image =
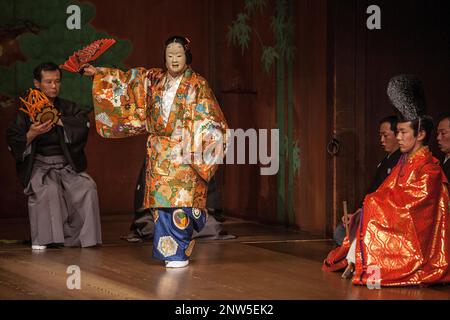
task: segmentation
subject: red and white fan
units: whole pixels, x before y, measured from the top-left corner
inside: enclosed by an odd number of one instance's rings
[[[113,39],[101,39],[95,41],[82,49],[77,51],[66,60],[64,64],[59,67],[70,72],[77,73],[83,73],[83,69],[82,66],[87,63],[96,60],[100,56],[114,44],[117,41]]]

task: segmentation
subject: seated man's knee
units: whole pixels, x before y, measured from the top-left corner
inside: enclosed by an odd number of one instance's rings
[[[81,183],[78,184],[77,188],[79,188],[78,192],[82,193],[80,194],[88,195],[97,196],[97,186],[95,182],[92,178],[82,175],[81,177],[80,175]]]
[[[90,180],[88,182],[87,180],[84,186],[87,191],[93,191],[97,192],[97,186],[95,182],[96,181]]]

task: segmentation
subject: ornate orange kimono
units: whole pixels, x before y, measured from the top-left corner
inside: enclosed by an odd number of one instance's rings
[[[427,285],[438,283],[450,282],[449,264],[450,260],[450,227],[448,182],[437,161],[427,147],[423,147],[407,159],[404,155],[392,172],[375,192],[367,195],[365,199],[356,238],[356,255],[355,272],[352,280],[353,284],[363,285],[377,281],[383,286]],[[346,267],[347,262],[345,258],[351,242],[346,238],[343,245],[330,253],[324,263],[323,270],[330,271],[335,271]]]
[[[223,154],[217,156],[222,159],[225,147],[227,123],[212,91],[204,78],[187,68],[176,93],[166,125],[161,111],[164,91],[163,85],[167,74],[161,69],[149,69],[137,68],[124,72],[117,69],[101,68],[94,78],[92,90],[97,132],[104,138],[119,138],[148,133],[146,183],[144,202],[146,208],[192,207],[205,208],[206,203],[207,183],[214,174],[218,166],[218,162],[204,161],[198,153],[206,150],[212,145],[220,145]],[[188,150],[191,163],[180,161],[181,149]],[[209,134],[209,140],[202,139]]]

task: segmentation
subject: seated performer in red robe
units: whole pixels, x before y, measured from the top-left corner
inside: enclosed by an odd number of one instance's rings
[[[437,160],[432,155],[427,146],[433,126],[432,119],[425,115],[425,101],[421,82],[413,76],[401,75],[391,79],[388,86],[388,94],[391,101],[400,114],[399,118],[397,139],[402,153],[401,159],[391,173],[375,192],[369,194],[365,197],[359,225],[354,239],[346,238],[342,246],[331,251],[324,262],[322,269],[328,271],[335,271],[346,268],[344,277],[352,276],[352,284],[390,286],[427,285],[450,282],[449,262],[450,258],[450,227],[448,182]]]

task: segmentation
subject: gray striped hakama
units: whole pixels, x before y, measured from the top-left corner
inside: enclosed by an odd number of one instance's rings
[[[23,192],[28,196],[28,207],[30,223],[32,245],[45,245],[53,243],[63,244],[67,246],[75,246],[90,247],[101,243],[101,227],[96,183],[86,172],[76,173],[66,161],[64,156],[46,156],[36,155],[30,182]]]

